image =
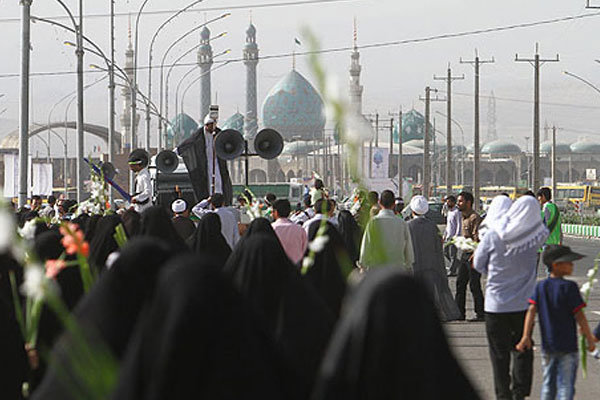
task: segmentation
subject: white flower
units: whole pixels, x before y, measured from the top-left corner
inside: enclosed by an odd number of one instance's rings
[[[23,228],[18,229],[18,232],[24,239],[33,240],[35,235],[36,225],[37,223],[36,219],[31,219],[24,224]]]
[[[326,235],[320,235],[322,236],[317,236],[313,241],[309,243],[309,250],[315,253],[318,253],[322,251],[330,238]]]
[[[0,209],[0,253],[4,253],[11,248],[14,240],[15,230],[15,223],[13,215],[5,209]]]
[[[22,294],[36,301],[43,299],[48,292],[54,289],[53,283],[46,277],[44,269],[40,264],[34,264],[25,268],[24,275],[24,281],[21,287]]]
[[[469,238],[469,239],[462,237],[457,237],[452,240],[452,244],[454,244],[459,250],[467,252],[472,252],[476,250],[477,244],[476,242]]]
[[[590,282],[586,282],[581,286],[580,291],[582,294],[586,294],[591,290],[591,286]]]
[[[592,268],[587,271],[587,277],[590,278],[595,275],[595,270],[596,269]]]
[[[304,269],[306,269],[310,268],[314,264],[314,260],[313,259],[309,257],[305,257],[303,260],[302,267]]]

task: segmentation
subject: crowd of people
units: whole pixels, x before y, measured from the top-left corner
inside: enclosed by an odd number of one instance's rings
[[[89,263],[99,278],[86,294],[78,268],[64,268],[55,276],[61,296],[82,332],[80,336],[66,330],[48,307],[43,307],[36,346],[23,342],[13,304],[25,300],[12,290],[7,277],[12,270],[22,282],[22,268],[8,253],[0,255],[1,354],[8,371],[0,375],[0,392],[5,399],[21,399],[23,382],[28,382],[32,399],[69,399],[87,391],[90,382],[72,353],[82,339],[106,350],[119,367],[102,398],[129,399],[209,398],[214,399],[475,399],[480,398],[449,348],[441,322],[466,320],[466,291],[471,290],[475,313],[468,321],[485,322],[497,399],[520,399],[530,396],[533,370],[532,334],[536,312],[540,320],[544,369],[543,399],[573,398],[577,365],[576,323],[581,327],[591,351],[597,339],[588,327],[577,285],[565,279],[580,255],[561,245],[560,214],[547,190],[512,201],[508,196],[497,196],[483,218],[474,209],[474,196],[466,191],[446,198],[446,226],[443,233],[428,216],[429,200],[417,194],[406,204],[391,191],[357,193],[354,206],[344,209],[328,195],[322,181],[316,180],[314,187],[299,205],[268,194],[262,216],[249,220],[251,194],[240,195],[236,206],[228,206],[219,192],[193,206],[178,198],[170,206],[146,204],[143,191],[131,209],[103,215],[71,215],[75,205],[70,200],[32,198],[29,206],[14,213],[20,227],[35,221],[35,233],[29,240],[42,263],[65,256],[59,222],[67,220],[79,226],[89,247]],[[129,240],[121,246],[113,235],[121,224]],[[537,283],[539,260],[547,267],[548,279]],[[450,290],[448,276],[456,276],[456,296]],[[464,239],[477,244],[468,248],[459,244]],[[485,296],[480,283],[482,275],[486,276]]]

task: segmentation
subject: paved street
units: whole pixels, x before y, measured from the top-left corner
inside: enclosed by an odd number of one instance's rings
[[[455,353],[480,393],[483,399],[495,399],[492,368],[490,362],[484,323],[455,322],[445,325],[448,336]],[[573,250],[586,255],[585,259],[576,263],[574,273],[570,279],[577,281],[580,286],[586,279],[585,274],[592,265],[596,255],[600,250],[600,241],[583,239],[567,238],[565,244],[571,246]],[[600,362],[594,359],[588,359],[588,379],[583,379],[580,365],[577,380],[577,399],[598,399],[600,395]],[[592,294],[586,310],[586,315],[593,330],[600,320],[600,292],[597,288]],[[534,381],[531,398],[539,398],[542,378],[541,355],[541,347],[536,345],[535,354]],[[473,315],[471,295],[467,295],[467,319]],[[539,330],[536,326],[535,333],[536,343],[540,343]],[[455,290],[455,278],[451,278],[450,283],[451,289]]]

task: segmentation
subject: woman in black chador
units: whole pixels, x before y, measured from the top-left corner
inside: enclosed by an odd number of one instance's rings
[[[141,215],[141,226],[139,235],[142,236],[158,238],[162,240],[174,250],[180,251],[188,249],[187,247],[178,234],[173,225],[170,217],[162,206],[156,205],[148,208]]]
[[[290,386],[297,387],[298,398],[307,398],[333,326],[334,317],[313,287],[302,279],[298,270],[290,261],[276,238],[263,234],[253,234],[237,245],[224,268],[226,275],[230,277],[234,285],[266,321],[269,331],[275,338],[278,345],[282,347],[285,357],[294,366],[286,375]]]
[[[451,352],[434,306],[426,289],[419,281],[392,267],[375,270],[369,273],[344,306],[344,313],[333,335],[319,373],[312,400],[340,399],[349,400],[372,400],[407,399],[431,400],[448,399],[467,400],[479,398]]]
[[[187,255],[172,261],[160,277],[155,300],[138,327],[122,366],[116,391],[111,398],[115,400],[177,399],[262,400],[276,400],[292,398],[283,391],[287,389],[280,376],[283,369],[272,339],[250,305],[221,273],[221,269],[210,256]]]
[[[118,251],[119,247],[114,237],[116,227],[122,223],[121,219],[117,214],[104,216],[97,222],[94,235],[92,240],[90,243],[90,253],[89,262],[91,267],[95,268],[97,272],[104,272],[107,258],[113,252]]]
[[[342,302],[346,289],[346,274],[349,274],[353,268],[351,260],[342,238],[335,227],[327,221],[325,234],[328,238],[327,242],[322,250],[315,255],[314,262],[304,277],[317,291],[328,306],[333,314],[338,317],[340,313]],[[310,226],[308,238],[310,242],[314,240],[321,225],[317,223]]]
[[[167,260],[174,254],[163,242],[149,238],[140,238],[129,241],[123,249],[111,268],[102,275],[88,294],[83,297],[75,309],[73,314],[78,326],[82,330],[86,342],[94,348],[106,351],[118,362],[122,359],[139,316],[144,306],[153,298],[158,274]],[[39,388],[34,392],[33,399],[66,400],[76,398],[78,393],[83,394],[85,398],[94,398],[86,390],[80,370],[81,366],[73,362],[72,353],[79,351],[77,338],[66,332],[57,342],[52,352],[49,369]]]
[[[215,213],[208,213],[201,218],[195,231],[188,240],[188,244],[192,251],[197,254],[203,254],[213,256],[219,267],[223,267],[231,253],[231,249],[221,232],[221,223],[219,215]]]

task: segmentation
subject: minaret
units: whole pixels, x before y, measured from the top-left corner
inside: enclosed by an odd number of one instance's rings
[[[243,52],[244,64],[246,67],[246,112],[244,118],[244,133],[246,139],[253,139],[258,131],[257,114],[257,76],[256,72],[259,52],[256,42],[256,29],[251,21],[246,33],[246,43]]]
[[[198,63],[201,73],[201,78],[200,82],[201,88],[200,111],[199,121],[203,121],[205,117],[209,112],[211,101],[211,76],[210,71],[213,64],[213,55],[212,48],[210,44],[210,30],[205,26],[201,32],[200,46],[198,52]]]
[[[351,57],[351,65],[349,70],[350,76],[349,94],[350,98],[350,105],[353,111],[359,114],[362,114],[362,99],[363,87],[360,83],[360,76],[362,68],[360,64],[360,53],[358,52],[357,41],[357,31],[356,18],[354,21],[353,50]]]
[[[131,90],[128,85],[121,90],[123,101],[123,111],[120,118],[122,141],[121,147],[125,152],[130,151],[137,146],[134,138],[130,138],[131,132],[131,107],[132,103],[131,94]],[[125,56],[126,57],[124,70],[129,82],[133,82],[134,68],[134,51],[132,43],[131,26],[130,22],[128,37],[129,35],[129,41]],[[136,127],[139,122],[139,114],[136,117]]]

